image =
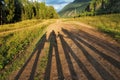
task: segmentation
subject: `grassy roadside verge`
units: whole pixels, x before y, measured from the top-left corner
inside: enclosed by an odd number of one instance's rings
[[[0,32],[11,31],[9,30],[14,30],[22,28],[31,27],[29,26],[34,26],[35,25],[43,22],[43,20],[40,20],[34,19],[32,20],[27,20],[15,23],[10,24],[0,25]]]
[[[17,59],[16,59],[11,63],[13,64],[8,65],[6,68],[6,70],[5,68],[1,75],[0,78],[0,79],[5,80],[7,79],[9,74],[11,74],[11,72],[21,68],[22,66],[30,55],[33,51],[35,47],[36,43],[40,38],[43,34],[45,32],[41,32],[41,33],[38,38],[37,38],[30,43],[27,47],[27,49],[26,49],[20,53],[20,54]]]
[[[83,17],[75,19],[75,20],[80,21],[84,23],[88,24],[95,27],[100,31],[105,33],[113,37],[116,41],[120,42],[120,14],[110,14],[112,15],[107,15],[95,16]]]
[[[16,54],[17,56],[19,52],[20,54],[22,50],[23,51],[26,47],[28,45],[33,41],[33,39],[40,35],[41,31],[45,29],[43,28],[46,26],[42,26],[42,27],[32,29],[20,31],[11,33],[3,37],[1,37],[1,42],[2,46],[0,48],[0,60],[1,58],[0,64],[0,68],[5,68],[6,65],[14,59],[16,58]]]
[[[1,61],[0,62],[0,66],[2,70],[0,72],[0,79],[2,80],[6,80],[7,76],[13,71],[20,68],[24,63],[26,60],[30,55],[31,54],[25,54],[28,53],[32,53],[32,52],[35,47],[36,42],[38,42],[38,41],[43,34],[44,34],[46,29],[49,24],[53,23],[53,21],[50,21],[46,23],[46,26],[45,24],[38,27],[32,28],[25,30],[14,32],[6,35],[0,36],[0,44],[3,44],[0,47],[0,57]],[[4,69],[2,68],[6,68]],[[8,65],[9,64],[11,65]],[[6,66],[7,65],[9,66]]]

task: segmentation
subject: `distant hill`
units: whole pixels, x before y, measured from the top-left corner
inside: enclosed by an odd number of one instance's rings
[[[90,0],[76,0],[72,2],[64,7],[59,13],[60,16],[63,17],[67,17],[76,16],[74,15],[81,13],[79,12],[84,12],[86,8],[89,4]]]
[[[105,14],[116,13],[120,13],[120,0],[76,0],[72,2],[64,7],[59,13],[60,16],[63,17],[72,17],[84,15],[90,15]]]

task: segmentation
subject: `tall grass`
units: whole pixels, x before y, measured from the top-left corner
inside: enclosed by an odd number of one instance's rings
[[[38,41],[46,31],[47,26],[54,22],[55,20],[53,19],[51,20],[41,20],[43,21],[39,20],[38,21],[36,20],[28,20],[24,22],[24,21],[13,24],[9,24],[1,26],[0,25],[1,29],[0,27],[1,30],[0,35],[0,79],[2,80],[6,80],[7,78],[11,73],[12,72],[19,68],[24,64],[26,60],[30,55],[31,54],[25,54],[28,53],[32,53],[32,52],[35,47],[36,42],[38,42]],[[12,31],[15,29],[16,29],[16,31]],[[9,31],[10,29],[10,32],[5,32],[7,31]],[[5,28],[7,30],[5,31],[4,30]],[[14,25],[13,27],[11,26]],[[39,25],[36,25],[37,24]],[[22,29],[23,28],[25,29]],[[3,32],[2,30],[3,29]]]
[[[36,21],[38,20],[33,20],[29,21],[29,20],[25,22],[24,21],[22,22],[17,23],[8,25],[9,24],[5,25],[4,24],[1,28],[0,26],[0,30],[7,29],[15,30],[13,29],[17,28],[21,28],[19,29],[23,28],[20,26],[25,26],[25,28],[25,29],[20,30],[6,33],[4,34],[0,34],[0,69],[4,69],[6,65],[16,58],[17,55],[26,49],[27,46],[31,43],[32,43],[33,40],[41,35],[42,32],[46,30],[44,30],[47,26],[47,25],[52,23],[53,22],[55,21],[53,20],[48,21],[43,21],[45,22],[44,24],[40,23],[40,20]],[[39,23],[41,25],[36,26],[32,26],[36,24],[35,23]],[[10,26],[13,25],[14,25],[14,28]],[[31,25],[31,28],[26,28],[26,27],[30,27]],[[0,33],[2,33],[1,31]]]
[[[15,53],[15,55],[13,50],[10,50],[6,52],[11,54],[7,54],[9,55],[13,55],[13,58],[11,57],[7,57],[9,58],[7,59],[4,57],[3,56],[4,61],[7,61],[11,59],[11,60],[13,63],[9,65],[10,66],[6,68],[8,69],[3,70],[0,74],[1,74],[0,77],[1,80],[6,80],[10,74],[12,72],[16,70],[17,69],[19,69],[25,62],[27,58],[28,60],[28,58],[31,54],[35,47],[36,43],[37,41],[38,43],[38,41],[45,32],[45,30],[47,26],[43,25],[44,26],[40,26],[40,27],[33,30],[31,30],[25,31],[26,34],[27,32],[27,36],[25,37],[23,37],[25,34],[23,34],[24,32],[24,30],[22,34],[21,33],[18,33],[18,35],[19,37],[19,34],[22,35],[23,38],[19,42],[23,42],[22,41],[24,42],[20,44],[21,43],[17,43],[21,45],[19,46],[21,47],[22,44],[22,48],[17,48],[16,47],[16,45],[12,45],[13,46],[10,48],[9,49],[13,48],[14,46],[15,49],[18,49],[18,52]],[[13,35],[11,38],[12,39],[14,39]],[[15,41],[11,40],[14,42],[17,42],[15,39]],[[30,33],[30,32],[34,32],[35,33]],[[20,39],[21,37],[17,38]],[[25,41],[26,38],[28,39],[26,40]],[[8,45],[8,46],[12,46],[10,45]],[[11,52],[13,52],[13,53],[9,53]],[[17,56],[18,54],[19,56],[20,57]],[[13,59],[15,58],[16,56],[16,59]],[[6,64],[4,62],[2,63]],[[9,43],[12,41],[8,42]],[[17,34],[16,32],[15,34]],[[28,38],[26,37],[28,36]]]
[[[24,50],[26,47],[28,45],[37,37],[39,36],[46,26],[41,26],[43,27],[38,27],[33,29],[25,30],[12,33],[9,34],[5,36],[0,38],[1,42],[0,53],[0,69],[4,68],[7,64],[15,58],[17,54]]]
[[[76,20],[86,23],[95,27],[99,29],[97,30],[99,30],[113,37],[115,40],[120,41],[120,14],[111,14],[109,15],[104,15],[96,16],[92,16],[77,18]]]

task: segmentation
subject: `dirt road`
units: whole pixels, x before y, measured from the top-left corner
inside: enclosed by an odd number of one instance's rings
[[[15,72],[14,75],[9,78],[9,80],[119,80],[120,78],[120,47],[118,47],[119,44],[117,43],[109,37],[104,34],[99,32],[95,29],[89,26],[82,23],[77,22],[73,21],[63,22],[59,20],[55,23],[50,25],[47,30],[46,32],[36,45],[36,47],[31,55],[21,69]],[[41,75],[40,72],[41,71],[42,71],[40,67],[40,62],[46,55],[46,51],[48,55],[47,62],[45,68],[42,73]]]

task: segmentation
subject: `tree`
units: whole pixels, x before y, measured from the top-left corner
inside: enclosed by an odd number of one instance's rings
[[[46,6],[45,3],[41,3],[36,1],[24,0],[5,0],[5,4],[6,4],[5,8],[1,8],[0,6],[2,12],[4,12],[4,16],[6,17],[3,18],[3,16],[1,20],[3,21],[3,19],[4,19],[5,23],[8,23],[15,22],[23,20],[36,18],[37,19],[43,19],[54,18],[58,18],[58,15],[52,6]],[[3,15],[2,13],[1,15]]]
[[[5,0],[6,6],[6,18],[7,18],[6,22],[13,22],[13,18],[15,14],[14,15],[15,9],[14,0]]]
[[[14,4],[15,2],[15,10],[14,21],[17,22],[17,21],[21,21],[22,11],[22,4],[21,0],[15,0]]]
[[[5,4],[3,0],[0,0],[0,24],[2,25],[4,20],[4,16],[3,11],[4,13],[4,8]]]
[[[46,13],[47,9],[45,3],[40,3],[39,14],[41,19],[46,19]]]

